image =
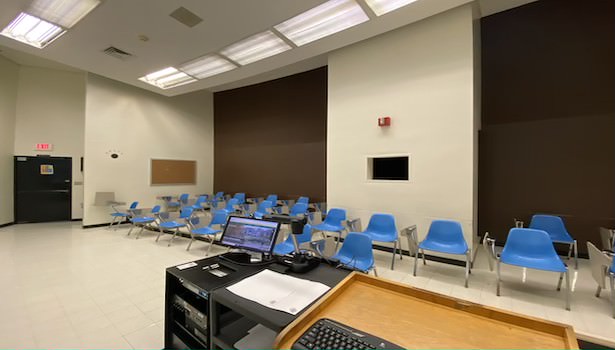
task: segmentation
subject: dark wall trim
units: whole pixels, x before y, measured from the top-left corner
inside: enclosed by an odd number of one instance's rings
[[[0,224],[0,228],[11,226],[15,224],[14,222],[8,222],[10,223]]]

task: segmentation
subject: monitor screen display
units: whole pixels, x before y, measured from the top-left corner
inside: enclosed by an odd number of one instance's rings
[[[409,176],[409,157],[405,156],[401,157],[391,157],[373,158],[372,180],[408,180]]]
[[[230,217],[225,228],[221,238],[221,243],[226,246],[258,252],[265,253],[271,253],[276,240],[280,224],[275,222],[257,219],[237,217]]]

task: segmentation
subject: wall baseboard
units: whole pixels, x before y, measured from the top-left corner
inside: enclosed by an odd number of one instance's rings
[[[82,219],[80,218],[78,219],[71,219],[71,221],[82,221]]]
[[[14,222],[8,222],[10,223],[0,224],[0,228],[11,226],[15,224]]]
[[[82,225],[82,229],[98,228],[103,227],[107,227],[110,225],[110,221],[109,223],[105,223],[89,225]],[[128,221],[124,221],[119,224],[127,224],[130,222]],[[74,221],[80,221],[81,219],[77,220]],[[116,224],[118,223],[114,223],[114,227]]]

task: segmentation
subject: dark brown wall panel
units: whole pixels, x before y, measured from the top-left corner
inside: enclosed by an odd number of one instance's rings
[[[515,217],[528,221],[533,213],[552,213],[563,217],[570,231],[579,241],[580,251],[586,251],[585,241],[599,242],[598,226],[615,227],[615,2],[610,0],[542,0],[515,9],[483,18],[481,22],[482,48],[482,127],[479,138],[479,230],[495,236],[500,242],[504,241]]]
[[[296,198],[301,195],[309,196],[313,200],[326,200],[326,127],[327,105],[327,68],[323,67],[315,70],[251,86],[214,93],[214,130],[215,134],[214,185],[215,191],[224,191],[228,193],[245,192],[251,195],[263,195],[275,193],[282,197]]]

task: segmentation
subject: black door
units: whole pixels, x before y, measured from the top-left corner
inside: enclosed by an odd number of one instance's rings
[[[72,159],[68,157],[39,157],[15,156],[15,223],[33,222],[64,221],[71,219],[71,207]]]

